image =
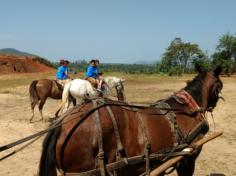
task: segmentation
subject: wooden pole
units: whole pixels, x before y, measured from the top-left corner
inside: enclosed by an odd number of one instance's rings
[[[166,162],[161,165],[155,169],[151,171],[150,176],[157,176],[162,173],[169,168],[180,161],[180,160],[184,158],[186,156],[176,156],[178,157],[174,157],[170,159]],[[224,133],[222,132],[216,132],[212,134],[199,140],[193,144],[197,147],[199,147],[208,142],[211,140],[215,139],[215,138],[220,136]],[[186,152],[187,154],[191,154],[193,150],[193,148],[187,148],[183,149],[183,152]]]

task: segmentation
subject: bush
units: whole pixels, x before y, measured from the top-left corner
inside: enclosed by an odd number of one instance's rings
[[[181,76],[182,74],[182,70],[178,67],[174,67],[170,68],[170,69],[168,73],[169,76]]]
[[[55,64],[52,63],[48,60],[44,58],[39,57],[36,57],[32,59],[36,61],[37,61],[46,65],[50,67],[56,68]]]

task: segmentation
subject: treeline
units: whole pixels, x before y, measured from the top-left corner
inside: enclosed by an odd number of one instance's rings
[[[179,38],[175,38],[170,44],[163,55],[161,60],[159,64],[157,64],[157,72],[161,72],[166,73],[170,75],[180,75],[184,73],[192,73],[194,70],[194,66],[196,62],[203,67],[207,68],[211,67],[215,67],[221,65],[223,69],[223,73],[228,75],[232,74],[236,72],[236,35],[228,33],[220,37],[214,53],[210,56],[205,52],[200,49],[198,45],[194,43],[184,42]]]
[[[157,65],[139,64],[120,64],[102,63],[99,65],[99,69],[103,72],[121,72],[131,74],[138,74],[142,73],[147,74],[157,73],[156,66]],[[86,70],[89,64],[90,63],[84,60],[83,60],[81,61],[77,61],[70,63],[70,70],[73,72],[86,72]]]
[[[184,42],[181,38],[175,38],[169,45],[159,61],[155,64],[116,64],[100,63],[100,70],[104,72],[122,72],[132,74],[136,74],[143,73],[145,74],[160,73],[171,75],[181,75],[185,73],[193,73],[195,63],[197,63],[201,66],[207,69],[221,65],[223,69],[223,73],[229,75],[236,73],[236,36],[229,33],[227,33],[219,38],[215,51],[212,55],[208,55],[206,51],[201,50],[198,44],[188,42]],[[80,61],[75,61],[70,64],[70,68],[72,72],[85,72],[87,67],[90,64],[85,60]]]

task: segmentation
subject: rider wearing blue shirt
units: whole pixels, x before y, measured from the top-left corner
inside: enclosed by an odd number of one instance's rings
[[[67,67],[69,63],[69,61],[65,60],[67,61],[61,60],[60,64],[60,68],[59,66],[56,76],[57,79],[61,80],[65,80],[69,78],[68,71],[68,67]]]
[[[89,77],[93,77],[91,78],[97,79],[98,73],[98,72],[97,68],[95,64],[95,60],[91,60],[90,63],[90,64],[87,69],[86,74],[87,79]]]
[[[102,80],[99,79],[99,75],[97,66],[97,62],[98,63],[100,62],[97,60],[91,60],[90,62],[90,66],[88,66],[87,70],[85,76],[86,74],[86,78],[87,80],[91,80],[91,83],[92,82],[96,81],[97,86],[97,90],[101,92],[102,91],[101,88]],[[92,81],[91,79],[88,78],[92,78],[94,81]]]

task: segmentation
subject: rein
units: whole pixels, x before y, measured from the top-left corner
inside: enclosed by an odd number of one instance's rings
[[[0,152],[7,150],[18,145],[28,141],[37,137],[42,136],[46,133],[50,131],[55,129],[56,128],[61,126],[62,125],[61,123],[64,118],[71,113],[74,109],[78,107],[79,106],[76,106],[74,107],[70,110],[68,111],[61,117],[51,126],[46,129],[33,134],[21,139],[14,142],[10,143],[6,145],[0,146]]]
[[[102,107],[109,106],[120,106],[125,109],[131,111],[150,114],[155,115],[164,115],[161,113],[151,113],[143,112],[139,110],[137,110],[137,108],[142,109],[147,109],[153,106],[154,105],[149,106],[145,106],[135,105],[128,104],[121,101],[113,102],[107,102],[107,100],[105,99],[100,99],[98,100],[102,103],[93,108],[89,111],[81,115],[80,119],[70,132],[73,132],[69,134],[70,137],[75,129],[76,131],[76,129],[87,117],[98,109]],[[6,145],[0,146],[0,152],[7,150],[18,145],[26,142],[37,137],[42,136],[48,132],[57,128],[66,123],[68,123],[71,121],[78,117],[76,117],[64,122],[62,121],[67,115],[77,113],[78,111],[73,112],[73,111],[80,106],[77,105],[68,111],[63,115],[51,126],[44,130],[38,132],[34,134],[28,136],[19,140],[13,142]],[[170,111],[175,111],[175,113],[180,114],[186,114],[191,116],[195,114],[196,113],[202,113],[208,110],[206,109],[197,109],[193,111],[187,112],[179,109],[169,108],[154,108],[156,109]],[[90,101],[94,99],[92,99],[87,100]]]
[[[0,152],[7,150],[22,143],[26,142],[30,140],[39,136],[41,136],[50,131],[55,129],[56,128],[61,126],[62,124],[67,123],[71,120],[74,120],[74,118],[71,119],[65,122],[62,122],[62,121],[67,115],[77,113],[77,111],[73,112],[72,111],[79,107],[77,105],[70,110],[68,111],[57,120],[53,125],[46,129],[38,132],[16,141],[8,144],[6,145],[0,146]],[[149,106],[133,105],[124,103],[124,102],[119,101],[114,103],[115,102],[108,102],[104,101],[107,99],[101,99],[102,104],[96,106],[89,111],[82,115],[81,119],[79,121],[76,125],[77,127],[84,119],[85,121],[85,118],[96,110],[107,105],[120,106],[125,109],[128,110],[137,112],[150,114],[155,115],[163,115],[160,113],[149,113],[140,111],[136,109],[137,110],[131,109],[126,108],[129,107],[134,108],[147,109],[151,107]],[[194,111],[188,112],[183,111],[183,110],[171,108],[172,109],[166,108],[155,108],[158,109],[173,111],[176,111],[177,113],[184,114],[193,115],[196,113],[201,112],[201,113],[206,111],[206,109],[199,109]],[[89,101],[93,99],[88,100]]]

